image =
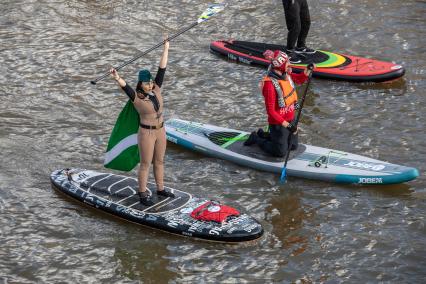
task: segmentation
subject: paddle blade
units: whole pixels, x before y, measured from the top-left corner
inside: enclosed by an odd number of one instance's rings
[[[280,180],[281,183],[285,183],[286,181],[286,175],[287,177],[286,171],[286,167],[283,167],[281,175]]]
[[[226,4],[211,4],[207,9],[207,10],[203,12],[201,16],[198,18],[197,22],[199,23],[203,22],[207,20],[216,14],[220,12],[225,9]]]

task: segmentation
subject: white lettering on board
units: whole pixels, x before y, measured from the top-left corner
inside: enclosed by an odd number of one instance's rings
[[[383,182],[382,178],[359,178],[359,182],[357,183],[361,183],[366,184],[366,183],[371,184],[376,184],[383,183]]]
[[[344,166],[354,167],[364,169],[370,169],[376,171],[380,171],[384,169],[385,167],[384,165],[378,164],[371,164],[364,162],[349,161],[348,163],[344,164]]]

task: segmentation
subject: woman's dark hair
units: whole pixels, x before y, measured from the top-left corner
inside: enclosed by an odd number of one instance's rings
[[[136,92],[138,92],[142,94],[146,93],[143,91],[142,85],[142,81],[138,81],[136,88]]]
[[[154,95],[149,95],[143,90],[142,85],[142,81],[137,82],[136,91],[137,92],[143,95],[146,99],[147,96],[152,103],[155,111],[158,112],[160,107],[160,104],[157,97],[156,96],[154,92]]]

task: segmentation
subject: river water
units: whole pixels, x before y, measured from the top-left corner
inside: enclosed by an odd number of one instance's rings
[[[68,282],[167,283],[197,282],[206,283],[288,283],[364,283],[369,282],[422,283],[425,278],[426,251],[425,242],[426,180],[424,176],[426,155],[425,129],[426,1],[320,0],[310,1],[312,24],[308,42],[312,47],[397,62],[405,66],[407,71],[404,78],[390,83],[366,84],[316,80],[312,82],[302,120],[300,142],[351,152],[418,168],[422,175],[416,180],[405,184],[390,186],[350,186],[292,178],[284,185],[280,185],[277,176],[198,155],[169,143],[166,158],[166,183],[194,194],[220,199],[247,211],[261,222],[265,229],[265,236],[257,242],[243,245],[214,244],[163,233],[115,219],[65,198],[51,189],[49,175],[55,168],[78,167],[104,171],[103,154],[116,117],[127,100],[110,78],[93,87],[89,82],[113,65],[117,65],[161,41],[163,32],[171,34],[195,21],[208,5],[209,1],[59,0],[0,0],[0,150],[0,283]],[[264,107],[256,85],[264,70],[228,62],[208,52],[211,40],[234,38],[244,40],[284,43],[286,35],[281,1],[232,1],[224,12],[181,36],[171,43],[170,58],[164,86],[166,118],[174,117],[234,128],[251,130],[265,125]],[[145,67],[155,71],[161,53],[159,49],[123,69],[120,75],[134,84],[139,69]]]

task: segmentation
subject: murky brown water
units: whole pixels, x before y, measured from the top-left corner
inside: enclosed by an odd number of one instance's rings
[[[116,117],[127,99],[110,79],[94,87],[88,83],[113,65],[118,64],[159,42],[164,31],[172,33],[194,21],[207,6],[208,1],[168,1],[0,0],[0,150],[0,283],[61,282],[145,282],[150,283],[215,282],[250,283],[290,282],[363,283],[370,282],[421,283],[425,277],[426,252],[425,243],[426,179],[422,176],[410,183],[388,187],[348,186],[292,178],[282,187],[275,176],[198,155],[169,144],[166,160],[168,184],[196,194],[223,199],[248,211],[265,226],[266,236],[256,244],[232,246],[202,242],[154,231],[118,220],[84,207],[57,194],[50,188],[49,175],[55,168],[78,167],[102,170],[103,154]],[[426,156],[425,127],[426,1],[373,0],[351,1],[310,1],[313,22],[309,39],[311,46],[401,63],[408,69],[404,79],[386,84],[358,84],[317,80],[312,83],[302,122],[301,140],[305,143],[348,151],[415,167],[424,174]],[[263,104],[256,87],[263,70],[227,62],[208,52],[209,41],[223,38],[275,42],[285,42],[285,32],[281,1],[233,1],[222,14],[192,30],[171,43],[170,60],[165,83],[166,116],[249,130],[265,124]],[[120,74],[132,82],[141,66],[156,69],[160,53],[160,49],[124,69]]]

